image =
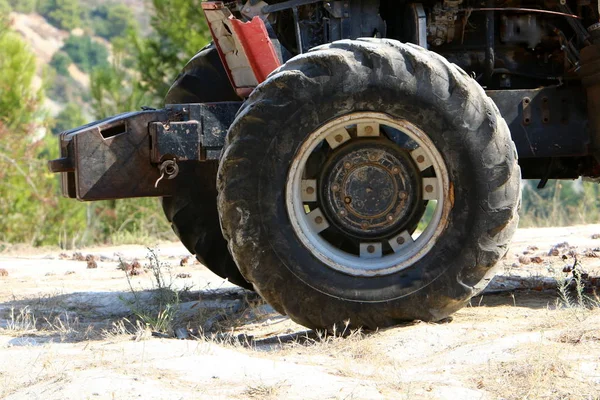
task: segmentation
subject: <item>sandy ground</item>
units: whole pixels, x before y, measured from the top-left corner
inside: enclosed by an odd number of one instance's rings
[[[375,333],[352,332],[346,337],[319,337],[276,313],[250,293],[239,290],[216,277],[199,264],[186,260],[187,252],[180,244],[166,243],[155,247],[164,279],[174,287],[188,289],[182,296],[180,312],[171,323],[186,340],[155,336],[157,331],[134,322],[131,304],[151,304],[157,293],[148,291],[157,285],[144,246],[83,249],[80,254],[14,247],[0,253],[0,276],[3,268],[8,275],[0,278],[0,399],[184,399],[188,398],[225,399],[267,398],[329,399],[600,399],[600,307],[578,308],[576,293],[572,293],[572,306],[567,307],[557,298],[556,279],[573,275],[567,272],[578,259],[576,270],[586,271],[586,296],[594,297],[592,287],[600,273],[600,238],[600,224],[576,227],[519,230],[499,274],[482,296],[473,299],[471,306],[458,312],[450,323],[436,324],[417,322]],[[137,258],[142,274],[129,277],[119,267],[122,261],[132,266]]]

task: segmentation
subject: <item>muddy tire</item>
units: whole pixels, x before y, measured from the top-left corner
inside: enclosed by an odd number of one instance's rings
[[[178,191],[174,196],[162,198],[163,210],[174,231],[184,245],[201,262],[214,273],[242,287],[251,288],[247,281],[242,277],[227,249],[227,243],[221,234],[216,203],[216,175],[219,161],[208,161],[201,163],[180,164],[180,173],[178,177]],[[213,102],[224,101],[236,101],[240,100],[231,86],[217,52],[213,45],[208,45],[188,62],[167,94],[165,100],[166,104]]]
[[[243,106],[229,131],[218,175],[218,205],[223,230],[233,257],[244,276],[273,307],[307,327],[329,329],[346,324],[374,329],[410,320],[440,321],[467,304],[468,300],[488,283],[517,226],[520,195],[520,175],[515,147],[499,110],[475,81],[442,57],[421,48],[391,40],[363,39],[334,42],[290,60],[257,88]],[[426,200],[436,200],[432,218],[418,237],[413,228],[415,215]],[[363,232],[356,227],[355,214],[365,218]],[[378,221],[380,209],[390,209],[387,220]],[[344,202],[337,201],[343,185]],[[397,200],[398,186],[404,194]]]

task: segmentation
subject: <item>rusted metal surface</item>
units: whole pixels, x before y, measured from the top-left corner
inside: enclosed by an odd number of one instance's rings
[[[214,42],[233,86],[241,97],[247,97],[255,87],[266,79],[267,75],[282,64],[269,37],[265,24],[261,18],[257,16],[246,23],[235,18],[227,7],[221,2],[203,2],[202,6],[208,22]]]
[[[166,161],[179,162],[197,162],[208,159],[218,159],[226,133],[241,103],[226,103],[170,105],[167,109],[126,113],[61,134],[61,158],[49,162],[49,170],[62,174],[62,189],[65,196],[86,201],[138,197],[166,196],[174,193],[177,183],[176,175],[161,167]]]
[[[576,86],[551,86],[546,88],[532,89],[488,91],[486,92],[496,104],[510,129],[512,138],[515,143],[520,159],[539,157],[559,157],[582,156],[589,154],[590,136],[585,100],[581,94],[581,88]]]

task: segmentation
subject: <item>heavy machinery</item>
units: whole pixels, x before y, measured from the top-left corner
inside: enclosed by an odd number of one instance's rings
[[[183,244],[211,270],[237,284],[256,291],[278,311],[311,328],[326,328],[347,323],[372,329],[410,320],[440,321],[463,306],[489,282],[517,227],[521,177],[538,180],[541,188],[550,179],[599,178],[600,172],[600,18],[598,2],[589,0],[421,1],[364,0],[346,1],[299,0],[275,1],[244,0],[227,2],[209,1],[201,3],[214,40],[190,61],[166,95],[165,109],[126,113],[61,134],[61,158],[50,162],[50,170],[61,173],[64,195],[84,201],[146,196],[161,196],[165,213]]]

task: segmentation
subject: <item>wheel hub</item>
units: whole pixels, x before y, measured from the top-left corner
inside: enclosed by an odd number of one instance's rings
[[[419,172],[409,154],[388,141],[364,139],[344,146],[335,152],[325,167],[320,180],[322,187],[320,191],[325,213],[339,229],[358,238],[381,238],[403,228],[411,218],[417,205],[422,201]]]

